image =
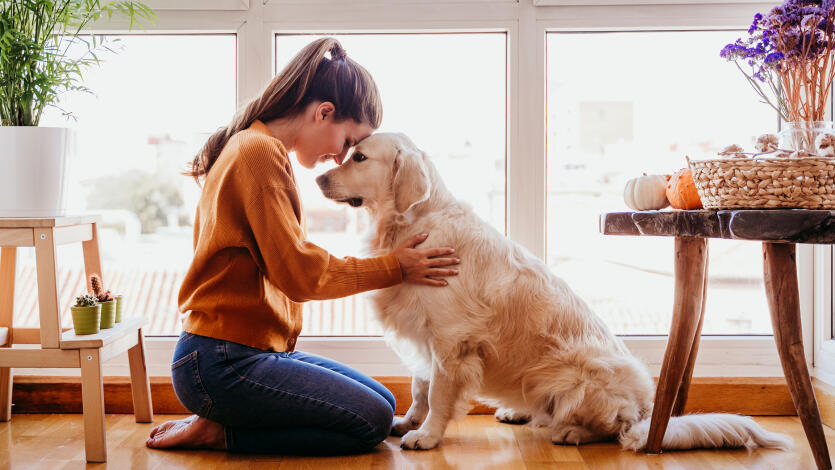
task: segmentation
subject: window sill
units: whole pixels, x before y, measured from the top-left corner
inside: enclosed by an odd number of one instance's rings
[[[775,345],[772,336],[703,336],[700,343],[698,359],[694,372],[695,377],[779,377],[783,375]],[[382,337],[300,337],[296,349],[327,357],[334,358],[371,376],[411,376],[410,372]],[[667,340],[665,335],[653,336],[622,336],[621,338],[634,355],[644,362],[653,376],[658,376]],[[170,363],[177,337],[146,337],[147,366],[150,377],[170,377]],[[14,370],[16,376],[80,376],[77,369],[21,369]],[[127,355],[121,355],[103,365],[104,376],[129,377]]]

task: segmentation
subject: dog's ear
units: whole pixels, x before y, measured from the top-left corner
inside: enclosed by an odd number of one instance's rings
[[[423,154],[420,150],[402,145],[398,145],[393,170],[393,190],[396,212],[403,214],[413,206],[428,199],[431,191],[431,182],[423,158]]]

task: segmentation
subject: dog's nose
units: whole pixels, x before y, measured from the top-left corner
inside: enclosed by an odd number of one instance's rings
[[[323,174],[318,176],[315,180],[318,186],[322,189],[324,189],[328,184],[328,176],[325,174]]]

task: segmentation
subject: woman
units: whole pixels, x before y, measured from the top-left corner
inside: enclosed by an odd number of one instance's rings
[[[224,449],[232,451],[305,454],[330,454],[366,452],[388,436],[395,407],[394,396],[381,384],[355,370],[331,360],[293,350],[301,329],[302,307],[299,302],[337,298],[407,282],[436,286],[447,285],[442,277],[457,274],[452,248],[416,249],[427,234],[418,235],[386,256],[362,259],[334,257],[306,240],[301,206],[288,153],[294,151],[300,164],[307,168],[332,158],[340,165],[350,148],[380,125],[382,111],[376,86],[368,71],[348,58],[338,41],[328,37],[307,45],[268,86],[261,96],[249,103],[230,125],[211,136],[193,162],[190,175],[204,182],[195,222],[194,258],[179,291],[179,307],[186,315],[172,363],[172,380],[178,398],[195,416],[162,424],[152,431],[146,446],[156,448],[182,447]]]

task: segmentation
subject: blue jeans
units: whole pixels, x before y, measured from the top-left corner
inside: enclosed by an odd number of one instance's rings
[[[370,450],[386,438],[390,431],[395,405],[395,398],[384,386],[364,374],[331,360],[300,352],[270,352],[230,342],[183,332],[176,346],[172,364],[173,385],[179,401],[192,413],[224,425],[228,451],[308,455],[361,453]]]

